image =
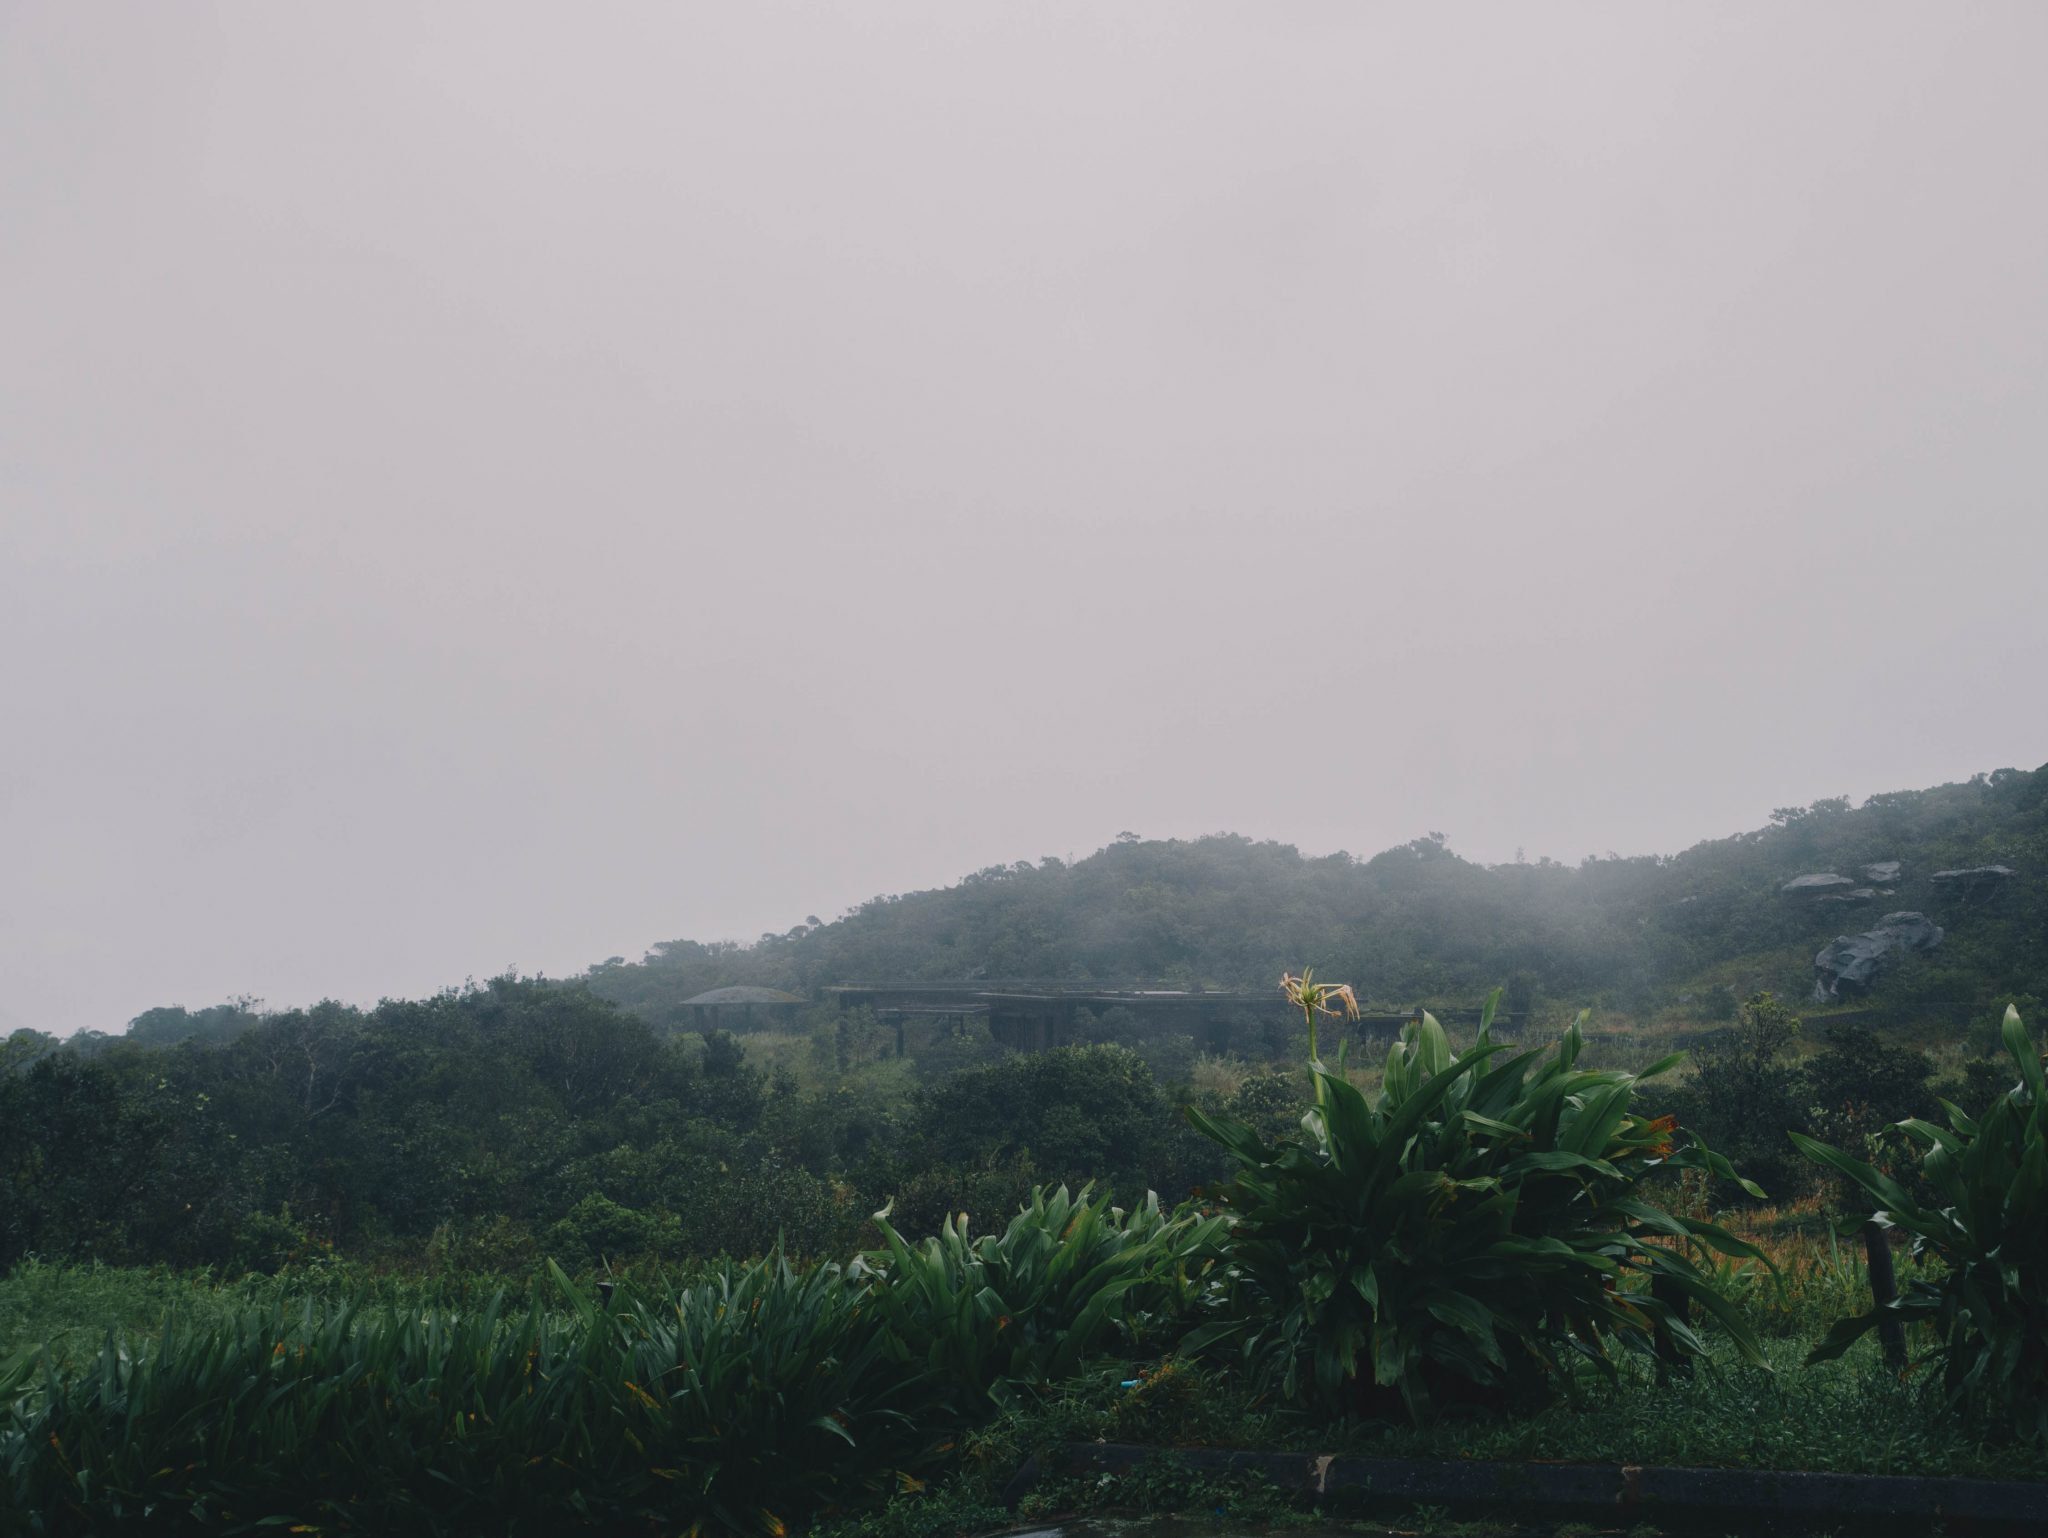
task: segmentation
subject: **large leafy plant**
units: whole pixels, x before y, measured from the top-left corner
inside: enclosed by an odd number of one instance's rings
[[[1931,1201],[1866,1162],[1796,1132],[1791,1139],[1810,1157],[1846,1177],[1866,1208],[1848,1220],[1908,1234],[1912,1255],[1925,1264],[1897,1299],[1836,1323],[1808,1360],[1833,1359],[1886,1318],[1932,1326],[1943,1391],[1955,1407],[2004,1419],[2033,1439],[2048,1442],[2048,1092],[2041,1059],[2016,1009],[2009,1007],[2002,1022],[2002,1044],[2016,1071],[2016,1082],[1975,1120],[1945,1101],[1946,1129],[1915,1117],[1896,1124],[1917,1151],[1921,1184]]]
[[[1419,1420],[1449,1401],[1527,1400],[1569,1385],[1580,1362],[1613,1373],[1615,1346],[1687,1356],[1707,1349],[1686,1316],[1692,1303],[1716,1320],[1748,1361],[1763,1363],[1755,1337],[1697,1261],[1701,1248],[1761,1261],[1759,1251],[1712,1224],[1664,1211],[1643,1189],[1653,1171],[1698,1167],[1738,1180],[1724,1158],[1632,1108],[1638,1079],[1669,1070],[1676,1056],[1640,1075],[1579,1067],[1582,1016],[1552,1049],[1516,1049],[1489,1036],[1496,994],[1471,1049],[1458,1053],[1432,1015],[1408,1025],[1386,1059],[1382,1088],[1369,1096],[1317,1058],[1309,1064],[1316,1094],[1297,1135],[1269,1144],[1245,1125],[1189,1108],[1190,1120],[1232,1156],[1235,1176],[1214,1194],[1229,1216],[1221,1316],[1190,1338],[1198,1349],[1234,1340],[1253,1370],[1273,1376],[1288,1396],[1371,1413],[1402,1405]]]
[[[951,1395],[955,1411],[969,1421],[1075,1374],[1093,1359],[1135,1351],[1175,1326],[1199,1291],[1199,1260],[1221,1229],[1220,1219],[1162,1211],[1154,1194],[1127,1211],[1085,1187],[1076,1196],[1062,1188],[1034,1190],[1031,1200],[1004,1228],[970,1239],[966,1214],[947,1217],[938,1236],[911,1245],[890,1225],[886,1210],[875,1218],[886,1248],[863,1255],[855,1268],[873,1278],[872,1301],[899,1357]]]

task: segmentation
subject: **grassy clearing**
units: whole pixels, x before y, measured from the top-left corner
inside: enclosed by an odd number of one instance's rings
[[[383,1271],[352,1263],[324,1262],[224,1280],[208,1269],[177,1271],[165,1267],[131,1268],[30,1259],[0,1278],[0,1362],[48,1346],[52,1364],[66,1370],[97,1354],[111,1336],[133,1347],[157,1340],[169,1320],[188,1332],[226,1327],[251,1310],[329,1308],[461,1311],[480,1309],[501,1294],[507,1307],[524,1310],[537,1301],[550,1308],[559,1307],[562,1295],[545,1271],[516,1274],[477,1272],[429,1274]],[[619,1267],[615,1278],[636,1281],[657,1292],[681,1288],[703,1268]],[[614,1275],[585,1271],[575,1274],[575,1284],[586,1292]]]
[[[1887,1373],[1867,1339],[1840,1362],[1805,1368],[1800,1360],[1831,1318],[1867,1305],[1858,1256],[1829,1240],[1817,1201],[1745,1214],[1742,1230],[1780,1264],[1783,1289],[1752,1265],[1729,1288],[1766,1349],[1770,1372],[1742,1366],[1723,1342],[1695,1372],[1661,1381],[1651,1363],[1625,1359],[1618,1385],[1587,1378],[1576,1393],[1530,1416],[1449,1415],[1424,1429],[1400,1424],[1333,1424],[1287,1410],[1222,1372],[1174,1359],[1112,1359],[1042,1396],[1023,1396],[927,1462],[887,1504],[861,1511],[822,1512],[822,1531],[836,1538],[922,1538],[998,1528],[1011,1520],[998,1499],[1003,1484],[1030,1451],[1068,1441],[1098,1439],[1403,1457],[1619,1462],[2048,1479],[2048,1453],[1986,1441],[1931,1402],[1920,1381]],[[74,1367],[98,1352],[110,1328],[139,1344],[155,1338],[165,1314],[234,1336],[250,1317],[274,1320],[278,1339],[305,1340],[343,1360],[338,1342],[319,1343],[293,1315],[359,1298],[358,1324],[381,1340],[406,1312],[483,1295],[498,1279],[371,1278],[328,1271],[224,1283],[206,1274],[28,1264],[0,1282],[0,1354],[45,1339]],[[1025,1512],[1182,1512],[1247,1524],[1304,1520],[1308,1513],[1252,1481],[1191,1480],[1167,1466],[1106,1482],[1050,1482]],[[583,1361],[584,1326],[558,1286],[527,1280],[525,1295],[551,1298],[539,1327],[563,1362]],[[415,1397],[416,1441],[427,1440],[432,1401]],[[464,1458],[480,1470],[488,1461],[483,1444],[468,1442]],[[534,1418],[535,1445],[558,1433],[550,1420]],[[646,1412],[630,1391],[620,1391],[619,1411]],[[532,1330],[516,1309],[495,1328]],[[1432,1530],[1409,1513],[1394,1521],[1404,1531]],[[464,1348],[478,1362],[487,1354],[479,1339]],[[315,1516],[347,1531],[332,1509]],[[452,1371],[443,1348],[433,1371]]]
[[[824,1509],[875,1504],[949,1468],[960,1439],[1013,1399],[1031,1399],[1085,1366],[1127,1353],[1144,1321],[1175,1322],[1186,1312],[1192,1252],[1212,1240],[1218,1221],[1146,1206],[1129,1213],[1066,1190],[1041,1195],[1003,1231],[970,1241],[958,1228],[915,1248],[899,1239],[846,1265],[794,1266],[779,1258],[707,1266],[685,1283],[620,1284],[606,1301],[555,1268],[522,1308],[501,1295],[441,1302],[442,1280],[375,1279],[360,1294],[329,1273],[216,1287],[210,1279],[25,1268],[8,1291],[19,1337],[51,1346],[0,1361],[0,1530],[82,1535],[152,1523],[151,1531],[216,1532],[275,1526],[304,1531],[445,1535],[631,1531],[782,1536]],[[87,1333],[83,1309],[147,1320],[140,1330]]]
[[[1431,1428],[1379,1427],[1354,1431],[1336,1451],[1376,1455],[1769,1468],[1867,1474],[2048,1478],[2048,1457],[2018,1445],[1988,1443],[1952,1418],[1933,1413],[1920,1384],[1885,1371],[1871,1342],[1840,1362],[1802,1367],[1807,1342],[1787,1339],[1766,1344],[1769,1372],[1725,1358],[1662,1384],[1644,1365],[1631,1363],[1620,1387],[1586,1393],[1530,1417]]]
[[[1074,1386],[1044,1409],[990,1427],[950,1479],[896,1498],[885,1510],[826,1525],[830,1538],[937,1538],[1014,1521],[1000,1503],[1001,1486],[1026,1455],[1068,1442],[1100,1440],[1373,1457],[1615,1463],[1800,1470],[1853,1474],[2048,1479],[2048,1455],[2013,1445],[1987,1443],[1931,1409],[1920,1385],[1887,1373],[1868,1341],[1842,1362],[1802,1369],[1805,1343],[1788,1339],[1768,1344],[1769,1372],[1745,1366],[1726,1354],[1687,1376],[1661,1382],[1648,1366],[1631,1363],[1619,1385],[1598,1384],[1533,1416],[1448,1419],[1433,1426],[1317,1424],[1242,1394],[1227,1380],[1184,1364],[1164,1363],[1131,1390],[1107,1379]],[[1049,1479],[1032,1492],[1019,1515],[1027,1519],[1074,1513],[1225,1518],[1234,1528],[1314,1520],[1308,1502],[1278,1493],[1258,1478],[1193,1474],[1167,1456],[1133,1473]],[[1473,1535],[1516,1528],[1397,1508],[1373,1513],[1373,1530]]]
[[[1648,1366],[1630,1363],[1617,1387],[1600,1382],[1534,1416],[1453,1418],[1428,1427],[1317,1424],[1242,1394],[1227,1380],[1184,1364],[1166,1363],[1131,1390],[1107,1379],[1075,1385],[1053,1403],[990,1428],[950,1479],[896,1498],[886,1509],[826,1526],[831,1538],[929,1538],[1004,1525],[1001,1485],[1027,1454],[1066,1442],[1101,1440],[1376,1457],[1757,1467],[1859,1474],[2048,1479],[2048,1455],[2007,1444],[1987,1444],[1930,1408],[1920,1386],[1886,1372],[1867,1341],[1842,1362],[1802,1369],[1805,1343],[1788,1339],[1768,1344],[1771,1372],[1743,1366],[1729,1355],[1661,1384]],[[1129,1474],[1048,1479],[1029,1496],[1021,1514],[1026,1519],[1072,1513],[1225,1517],[1237,1525],[1301,1523],[1314,1515],[1305,1501],[1283,1496],[1256,1478],[1193,1474],[1168,1459]],[[1401,1532],[1477,1533],[1487,1524],[1452,1522],[1444,1513],[1372,1512]]]
[[[48,1346],[52,1364],[67,1369],[98,1353],[110,1336],[135,1345],[157,1339],[169,1319],[188,1331],[224,1327],[250,1310],[350,1303],[359,1308],[379,1305],[456,1307],[486,1298],[506,1279],[486,1277],[436,1278],[378,1275],[363,1267],[329,1264],[293,1268],[279,1274],[222,1279],[209,1270],[177,1271],[165,1267],[129,1268],[30,1259],[0,1279],[0,1361]],[[524,1296],[528,1282],[513,1282],[511,1290]]]

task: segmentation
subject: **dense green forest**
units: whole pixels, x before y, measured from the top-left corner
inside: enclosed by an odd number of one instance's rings
[[[265,1012],[251,1002],[146,1011],[120,1036],[14,1034],[0,1050],[0,1267],[29,1254],[265,1269],[326,1254],[513,1270],[538,1259],[833,1251],[852,1242],[885,1199],[915,1227],[953,1210],[1005,1211],[1037,1180],[1098,1181],[1119,1192],[1180,1198],[1221,1173],[1220,1154],[1178,1114],[1185,1104],[1278,1127],[1297,1114],[1301,1045],[1280,1021],[1205,1039],[1141,1026],[1120,1010],[1084,1019],[1074,1048],[1019,1056],[966,1027],[919,1039],[902,1058],[871,1016],[813,1003],[782,1028],[740,1036],[680,1030],[676,1003],[709,986],[755,981],[800,990],[850,978],[1011,976],[1259,987],[1304,960],[1382,1000],[1471,999],[1501,983],[1536,1000],[1539,1029],[1557,1029],[1579,1004],[1604,1004],[1591,1052],[1637,1066],[1672,1044],[1696,1046],[1697,1071],[1658,1093],[1775,1187],[1800,1178],[1784,1130],[1864,1135],[1883,1118],[1931,1111],[1933,1084],[1981,1100],[1998,1010],[2014,999],[2032,1016],[2043,985],[2048,772],[1998,772],[1957,786],[1782,812],[1769,828],[1660,859],[1480,867],[1429,838],[1362,862],[1225,837],[1185,842],[1121,841],[1083,861],[1003,868],[743,947],[678,943],[564,982],[505,978],[420,1001]],[[1816,946],[1894,906],[1926,910],[1948,933],[1931,954],[1903,956],[1848,1013],[1802,1007]],[[1895,891],[1875,904],[1830,904],[1780,890],[1789,879],[1899,860]],[[1935,871],[1992,863],[2016,873],[1984,884],[1934,881]],[[1384,1043],[1359,1042],[1354,1060],[1367,1074]],[[1738,1000],[1773,989],[1780,1002],[1738,1011]]]
[[[464,1268],[517,1269],[548,1253],[566,1260],[759,1253],[781,1242],[802,1255],[841,1246],[890,1193],[920,1223],[964,1201],[991,1211],[1045,1177],[1183,1193],[1213,1166],[1142,1059],[1124,1047],[1100,1045],[1032,1056],[984,1050],[976,1065],[918,1078],[896,1063],[865,1072],[764,1070],[731,1034],[683,1038],[659,1031],[579,986],[505,979],[435,999],[360,1012],[335,1006],[250,1018],[231,1033],[164,1046],[123,1039],[93,1052],[22,1050],[0,1076],[0,1268],[29,1254],[267,1269],[334,1251]],[[1263,1079],[1255,1073],[1230,1099],[1255,1106]]]

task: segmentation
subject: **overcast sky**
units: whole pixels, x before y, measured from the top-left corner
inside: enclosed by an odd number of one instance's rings
[[[1673,851],[1818,797],[1919,786],[2048,759],[2042,572],[2048,561],[2048,6],[2000,5],[872,5],[81,6],[0,1],[0,1026],[115,1029],[152,1004],[415,995],[512,966],[560,973],[673,936],[742,938],[995,863],[1219,829],[1364,854],[1437,828],[1471,858]]]

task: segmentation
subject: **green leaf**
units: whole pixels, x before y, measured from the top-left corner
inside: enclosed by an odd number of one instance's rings
[[[2021,1019],[2016,1006],[2009,1004],[2001,1024],[2001,1035],[2005,1049],[2019,1069],[2022,1079],[2037,1106],[2048,1100],[2048,1083],[2044,1083],[2044,1073],[2041,1057]]]

